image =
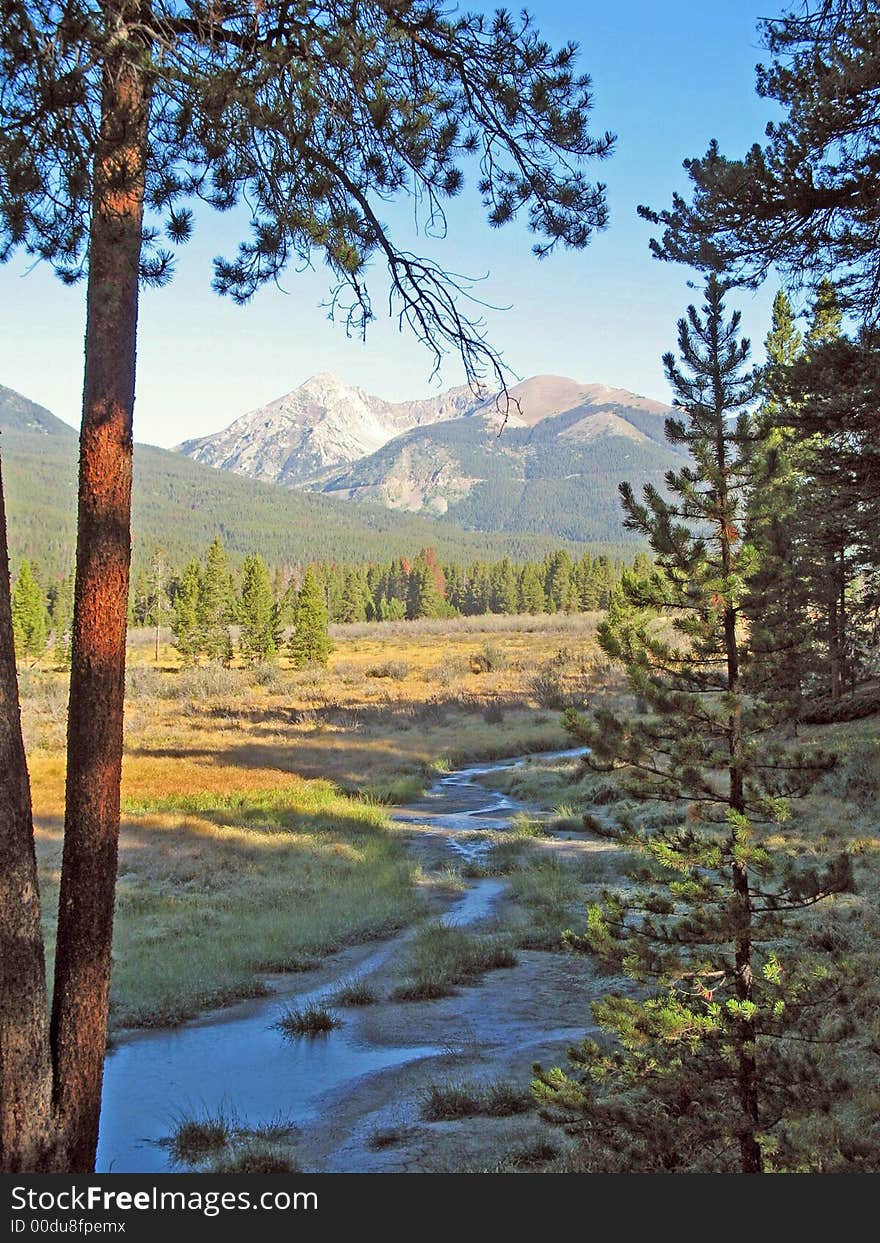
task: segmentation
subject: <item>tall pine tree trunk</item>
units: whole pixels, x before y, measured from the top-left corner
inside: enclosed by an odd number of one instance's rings
[[[723,614],[723,637],[727,690],[731,704],[728,722],[728,753],[729,807],[734,814],[742,816],[745,811],[742,747],[743,712],[736,607],[728,597]],[[737,1090],[742,1118],[739,1137],[742,1173],[760,1173],[763,1169],[762,1152],[756,1136],[759,1130],[758,1083],[755,1030],[753,1021],[740,1018],[736,1024]],[[738,1002],[751,1002],[753,982],[752,951],[752,914],[747,864],[736,860],[732,866],[733,891],[732,912],[735,970],[735,988]],[[718,371],[714,379],[718,494],[718,535],[724,581],[729,583],[732,567],[732,543],[737,536],[732,523],[725,435],[726,407],[722,377]],[[713,337],[713,356],[721,357],[718,339]],[[734,845],[741,834],[740,828],[733,827]]]
[[[0,871],[0,1169],[4,1172],[37,1171],[51,1167],[52,1129],[52,1085],[44,956],[29,784],[21,727],[13,635],[5,510],[0,478],[0,857],[2,864]]]
[[[51,1033],[55,1075],[56,1122],[65,1148],[64,1168],[75,1173],[94,1169],[106,1037],[119,820],[126,634],[129,585],[132,440],[138,288],[142,233],[147,100],[143,69],[130,43],[104,66],[101,127],[94,167],[93,206],[89,251],[85,380],[81,437],[77,553],[68,732],[65,830]],[[124,33],[127,21],[138,18],[138,5],[130,0],[109,0],[104,9],[106,22]]]

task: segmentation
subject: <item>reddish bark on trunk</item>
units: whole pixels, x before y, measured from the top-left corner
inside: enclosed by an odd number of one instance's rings
[[[6,1172],[37,1171],[51,1167],[51,1073],[44,955],[29,783],[21,727],[12,622],[5,507],[0,477],[0,858],[3,864],[0,874],[0,1169]]]
[[[54,1068],[56,1122],[65,1149],[64,1168],[70,1172],[89,1172],[94,1168],[106,1037],[119,821],[126,635],[129,584],[132,441],[139,270],[143,212],[145,143],[147,104],[143,71],[130,47],[104,66],[101,131],[94,165],[93,208],[90,234],[84,398],[81,432],[77,552],[68,731],[65,829],[51,1033]],[[137,6],[118,1],[106,9],[107,20],[123,26],[127,17],[137,15]]]

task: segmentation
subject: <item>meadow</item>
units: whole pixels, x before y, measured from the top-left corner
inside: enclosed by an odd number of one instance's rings
[[[297,672],[285,665],[180,668],[173,648],[164,642],[155,663],[152,633],[133,630],[130,641],[118,889],[111,1005],[112,1028],[173,1024],[205,1008],[262,992],[266,971],[307,969],[340,947],[385,936],[429,910],[432,889],[450,879],[425,873],[409,854],[388,808],[419,795],[439,771],[471,761],[565,747],[559,709],[565,702],[581,701],[606,682],[609,673],[595,642],[597,616],[513,617],[494,617],[336,627],[329,668]],[[66,674],[48,667],[21,670],[23,722],[29,758],[47,941],[50,959],[62,846]]]

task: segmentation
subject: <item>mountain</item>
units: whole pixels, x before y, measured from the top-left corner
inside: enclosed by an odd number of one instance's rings
[[[503,427],[495,397],[460,388],[421,402],[389,403],[321,374],[275,402],[236,421],[225,432],[180,446],[181,452],[229,470],[316,491],[345,501],[378,502],[392,509],[425,513],[472,530],[550,534],[569,540],[618,542],[632,538],[622,530],[617,486],[620,481],[661,484],[666,470],[682,461],[663,433],[670,406],[620,389],[551,375],[536,376],[512,388],[507,420]]]
[[[239,418],[221,433],[182,443],[177,450],[194,460],[261,480],[293,486],[307,482],[327,469],[358,461],[409,429],[471,412],[480,402],[467,386],[450,390],[434,398],[394,404],[369,395],[359,388],[347,386],[329,373],[320,373],[291,392]]]
[[[393,512],[379,505],[352,506],[345,501],[262,482],[207,466],[174,452],[139,444],[135,446],[133,512],[133,556],[135,571],[146,565],[155,547],[161,545],[178,566],[194,555],[202,555],[217,532],[235,559],[257,551],[272,565],[288,565],[315,558],[359,562],[417,553],[420,548],[433,545],[442,559],[514,558],[539,557],[559,546],[559,541],[550,537],[466,532],[426,516]],[[68,572],[73,564],[75,534],[78,439],[73,429],[16,392],[0,387],[0,446],[11,555],[14,566],[23,555],[39,562],[49,576]],[[597,549],[624,555],[619,539],[612,548]]]
[[[42,407],[31,401],[14,390],[0,385],[0,430],[66,438],[72,440],[76,435],[74,429]]]

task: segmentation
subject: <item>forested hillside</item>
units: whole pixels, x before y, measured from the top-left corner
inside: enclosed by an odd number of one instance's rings
[[[133,551],[135,571],[146,566],[155,547],[162,546],[172,561],[182,564],[202,551],[218,531],[234,561],[256,551],[271,565],[291,565],[316,559],[356,562],[416,554],[421,547],[432,546],[446,559],[539,557],[558,548],[559,540],[545,537],[466,532],[421,516],[394,513],[378,505],[353,506],[319,495],[298,492],[215,469],[153,446],[137,445],[135,452]],[[7,501],[11,557],[15,567],[23,555],[41,565],[49,577],[66,574],[72,568],[76,509],[77,436],[57,419],[47,431],[23,431],[6,421],[9,405],[0,406],[3,472]],[[617,556],[633,552],[620,535],[612,541],[585,542],[584,548]]]

